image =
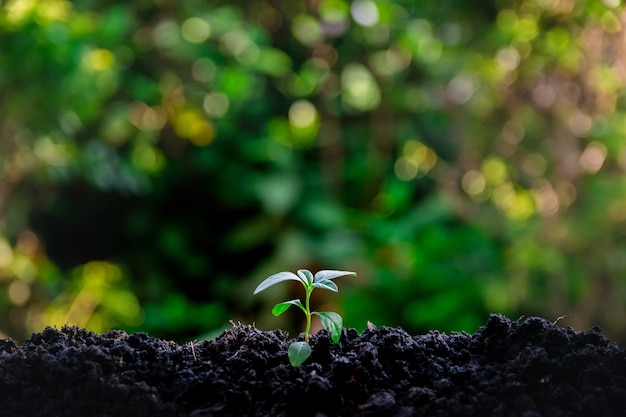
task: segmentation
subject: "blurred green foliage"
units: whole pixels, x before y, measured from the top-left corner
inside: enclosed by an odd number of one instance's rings
[[[415,0],[215,1],[142,0],[123,4],[114,1],[8,0],[0,9],[0,331],[19,340],[46,325],[77,324],[100,332],[114,326],[182,340],[217,331],[231,319],[300,331],[297,317],[278,322],[267,315],[268,306],[283,295],[269,292],[253,299],[252,290],[262,278],[281,270],[343,269],[357,271],[358,278],[346,280],[341,296],[316,301],[342,313],[348,326],[363,328],[368,320],[417,332],[428,330],[474,330],[490,312],[556,317],[569,314],[568,324],[579,328],[600,323],[613,338],[624,340],[626,320],[626,175],[626,50],[624,46],[626,16],[618,1],[526,0],[420,2]]]

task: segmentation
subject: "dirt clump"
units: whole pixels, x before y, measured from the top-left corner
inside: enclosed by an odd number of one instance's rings
[[[372,326],[360,333],[353,329],[344,329],[340,343],[333,344],[325,330],[311,337],[313,354],[301,367],[293,368],[287,358],[288,336],[280,331],[260,331],[251,326],[238,325],[220,335],[216,340],[180,345],[143,334],[112,331],[100,335],[76,327],[48,328],[19,345],[9,339],[0,340],[0,414],[7,417],[124,416],[312,416],[475,416],[508,417],[623,416],[626,409],[626,352],[605,338],[597,327],[580,333],[539,318],[529,318],[518,323],[494,314],[474,334],[432,332],[414,337],[398,328]]]

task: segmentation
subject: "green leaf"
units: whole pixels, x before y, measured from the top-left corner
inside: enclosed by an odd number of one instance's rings
[[[303,269],[297,271],[298,276],[300,276],[303,283],[307,286],[311,286],[314,282],[314,278],[312,274],[309,270]]]
[[[336,284],[332,281],[328,280],[324,280],[322,281],[314,282],[312,287],[330,290],[336,292],[338,292],[338,288]]]
[[[334,343],[338,342],[341,336],[341,332],[343,327],[343,322],[342,317],[338,314],[334,312],[313,312],[311,313],[317,315],[320,319],[322,326],[330,333],[331,339]]]
[[[288,272],[282,272],[272,275],[259,284],[253,293],[256,294],[280,282],[290,280],[302,281],[302,279],[295,274]]]
[[[330,270],[319,270],[315,275],[314,281],[316,282],[330,280],[340,277],[349,275],[356,276],[355,272],[348,271]]]
[[[288,355],[291,365],[295,367],[299,366],[308,359],[312,352],[311,347],[307,343],[303,342],[294,342],[289,345],[288,351]]]
[[[285,312],[288,309],[293,305],[297,306],[304,311],[306,310],[299,299],[295,299],[293,300],[292,300],[276,304],[272,309],[272,312],[274,316],[278,316]]]

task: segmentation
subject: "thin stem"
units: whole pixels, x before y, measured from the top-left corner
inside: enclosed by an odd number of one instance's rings
[[[312,291],[313,287],[309,288],[307,286],[306,290],[305,301],[305,312],[307,323],[306,321],[305,338],[305,343],[309,344],[309,334],[311,326],[311,321],[310,302],[310,298]]]

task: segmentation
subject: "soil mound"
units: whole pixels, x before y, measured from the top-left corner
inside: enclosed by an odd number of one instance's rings
[[[624,416],[626,412],[626,352],[605,338],[597,327],[581,333],[538,318],[529,318],[520,323],[493,314],[475,334],[430,332],[415,337],[398,328],[371,326],[360,334],[353,329],[344,329],[340,344],[333,344],[325,331],[311,337],[313,354],[301,367],[293,368],[287,358],[288,336],[280,331],[260,331],[251,326],[238,325],[211,341],[182,345],[157,339],[142,333],[130,334],[120,331],[110,331],[102,335],[74,327],[47,328],[19,346],[10,339],[0,340],[0,415],[9,417],[61,416],[312,416],[518,416],[522,417],[601,416]]]

